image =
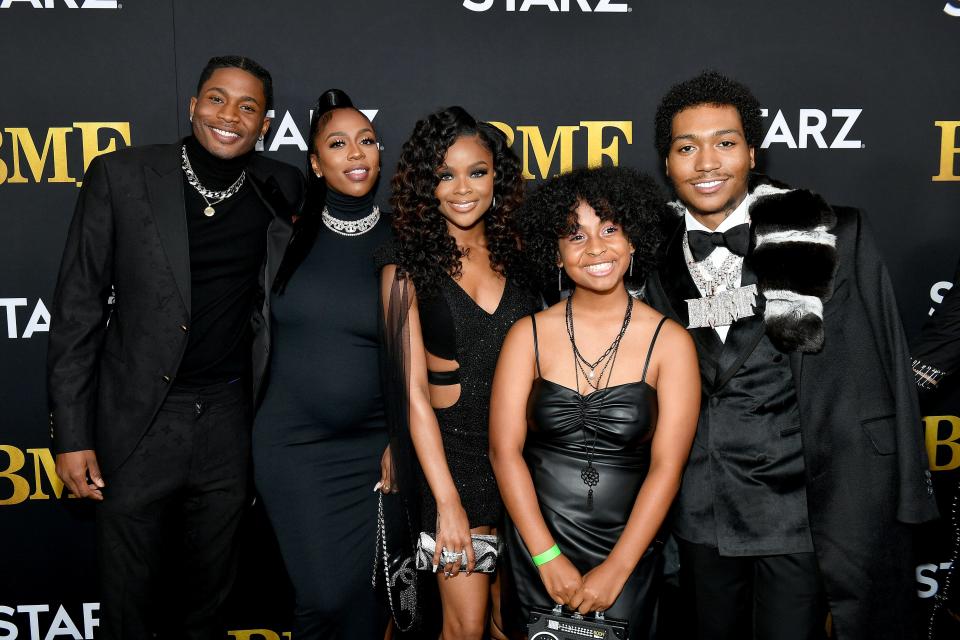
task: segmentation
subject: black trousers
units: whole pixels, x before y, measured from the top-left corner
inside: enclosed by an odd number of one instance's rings
[[[678,539],[681,588],[687,602],[692,603],[696,628],[687,630],[686,637],[708,640],[821,640],[825,638],[826,602],[815,554],[803,553],[766,556],[722,557],[715,547],[691,543]]]
[[[229,592],[235,572],[235,534],[249,495],[249,461],[251,413],[244,383],[239,381],[192,391],[173,388],[155,420],[129,459],[117,470],[105,476],[104,502],[98,504],[96,513],[98,557],[102,603],[98,640],[126,640],[170,637],[178,640],[223,639],[226,634],[218,613]]]

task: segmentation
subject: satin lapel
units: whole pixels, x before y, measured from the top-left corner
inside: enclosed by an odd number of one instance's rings
[[[158,229],[162,245],[185,307],[189,315],[191,308],[190,265],[189,242],[183,190],[183,180],[179,165],[179,145],[171,145],[172,151],[170,157],[164,155],[156,164],[146,166],[144,170],[151,210]]]
[[[660,280],[672,309],[674,319],[686,328],[689,324],[689,318],[686,300],[701,297],[687,267],[682,248],[682,235],[685,231],[685,226],[681,224],[669,243],[660,272]],[[704,328],[687,329],[697,344],[699,354],[715,362],[719,356],[722,344],[714,330],[708,327]]]
[[[280,215],[276,208],[282,205],[282,201],[278,201],[280,190],[274,178],[270,177],[265,183],[253,178],[250,183],[255,192],[274,217],[268,229],[267,246],[264,274],[264,291],[269,292],[292,234],[293,227],[286,217]]]
[[[758,294],[754,315],[737,321],[732,325],[728,333],[719,358],[718,374],[714,385],[716,389],[721,388],[736,372],[756,347],[763,336],[765,328],[763,317],[765,302],[762,294]],[[745,261],[741,278],[741,286],[745,286],[758,283],[756,275]]]

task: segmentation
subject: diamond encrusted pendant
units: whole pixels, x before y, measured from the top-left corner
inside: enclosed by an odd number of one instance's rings
[[[210,217],[214,216],[215,212],[215,209],[211,206],[208,205],[204,210],[203,212],[206,217]]]
[[[735,288],[699,298],[687,299],[689,322],[688,328],[700,328],[707,327],[728,326],[740,319],[753,316],[758,290],[755,283],[747,286]]]

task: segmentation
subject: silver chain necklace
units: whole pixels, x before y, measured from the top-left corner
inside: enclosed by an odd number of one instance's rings
[[[182,163],[182,170],[184,171],[187,181],[201,196],[207,205],[203,212],[206,217],[212,217],[215,213],[214,205],[218,204],[237,193],[245,182],[245,169],[240,175],[235,182],[226,189],[222,191],[215,191],[208,189],[202,185],[193,169],[188,157],[185,144],[181,149]]]
[[[343,220],[335,217],[330,214],[328,208],[324,207],[322,214],[322,220],[325,226],[332,231],[337,234],[350,237],[362,235],[374,228],[380,218],[380,210],[375,204],[371,213],[363,218],[356,220]]]
[[[756,283],[746,286],[736,286],[741,274],[744,257],[731,253],[718,267],[714,267],[708,260],[697,262],[692,257],[686,233],[683,233],[682,246],[688,270],[702,296],[698,298],[687,299],[689,323],[688,328],[727,326],[742,318],[753,316],[758,291]],[[725,285],[725,290],[717,292],[720,285]]]

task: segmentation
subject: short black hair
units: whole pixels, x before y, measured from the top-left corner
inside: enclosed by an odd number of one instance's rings
[[[262,82],[266,103],[265,108],[268,110],[273,108],[273,97],[272,76],[265,68],[251,58],[235,55],[211,57],[201,73],[197,86],[197,95],[201,90],[203,85],[217,69],[228,68],[235,68],[243,70],[258,78]]]
[[[559,239],[573,233],[576,227],[575,211],[581,200],[590,205],[602,220],[608,220],[621,226],[634,248],[634,266],[632,276],[624,277],[628,287],[639,286],[656,266],[657,250],[662,239],[661,225],[665,215],[665,199],[656,182],[649,176],[631,168],[606,166],[594,168],[580,168],[548,179],[526,199],[516,217],[525,256],[532,264],[538,284],[545,288],[556,282]]]
[[[673,117],[685,109],[702,105],[734,106],[739,114],[748,146],[758,149],[761,143],[762,129],[760,113],[760,103],[751,91],[744,85],[715,71],[705,71],[695,77],[675,85],[670,88],[660,102],[655,115],[655,146],[661,161],[667,157],[670,149]]]

